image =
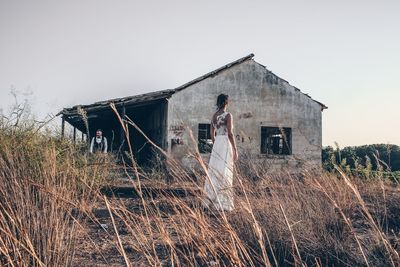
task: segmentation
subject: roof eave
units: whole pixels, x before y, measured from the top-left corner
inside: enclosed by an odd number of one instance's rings
[[[175,93],[175,89],[168,89],[166,90],[159,91],[138,95],[129,97],[119,98],[103,101],[96,102],[92,104],[86,105],[76,105],[70,108],[65,108],[58,113],[57,116],[61,115],[66,116],[74,116],[79,115],[78,109],[82,109],[86,111],[86,112],[91,111],[95,111],[103,109],[109,108],[112,102],[116,107],[126,106],[130,106],[138,104],[157,101],[163,99],[167,99],[171,97]]]

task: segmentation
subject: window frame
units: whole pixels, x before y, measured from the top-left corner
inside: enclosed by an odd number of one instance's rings
[[[212,142],[211,133],[211,124],[209,123],[199,123],[198,126],[197,136],[198,146],[199,153],[203,154],[207,154],[211,153],[213,144]],[[200,137],[204,137],[204,132],[206,138],[202,138]]]
[[[292,128],[288,127],[263,126],[262,126],[261,125],[260,132],[260,155],[281,156],[287,156],[292,155]]]

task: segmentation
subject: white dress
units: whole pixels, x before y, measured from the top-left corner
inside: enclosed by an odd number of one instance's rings
[[[208,208],[211,203],[216,209],[221,210],[230,211],[234,209],[233,194],[232,181],[233,183],[233,152],[231,144],[229,140],[226,120],[227,112],[224,112],[216,117],[216,122],[213,121],[213,126],[216,130],[216,135],[211,154],[208,169],[208,176],[205,181],[204,190],[206,196],[204,203]]]

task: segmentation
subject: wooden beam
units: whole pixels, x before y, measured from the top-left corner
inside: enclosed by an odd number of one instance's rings
[[[125,138],[125,133],[123,129],[123,125],[120,125],[120,144],[122,145]],[[124,104],[122,107],[121,116],[121,117],[124,121],[126,113],[126,108]]]
[[[74,127],[73,130],[73,142],[75,146],[76,143],[76,127]]]
[[[168,152],[168,114],[168,101],[169,100],[165,99],[161,106],[162,121],[161,126],[162,124],[162,147],[164,150],[164,151]]]
[[[61,137],[64,138],[65,136],[65,120],[64,116],[62,116],[61,131]]]

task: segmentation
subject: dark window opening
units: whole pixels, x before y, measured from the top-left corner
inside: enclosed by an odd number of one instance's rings
[[[212,149],[212,142],[210,130],[211,125],[209,124],[199,124],[198,127],[198,148],[200,153],[211,153]]]
[[[261,154],[282,155],[290,155],[292,150],[291,147],[291,128],[271,127],[261,127]]]

